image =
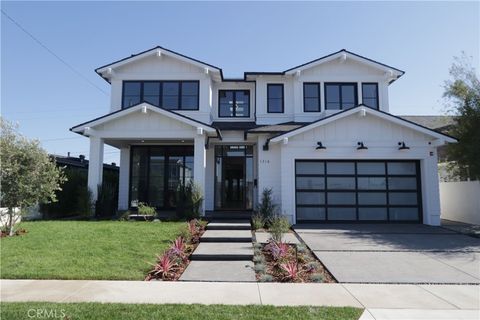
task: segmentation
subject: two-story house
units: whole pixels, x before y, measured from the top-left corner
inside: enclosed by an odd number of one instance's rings
[[[119,209],[133,208],[141,201],[163,210],[175,209],[175,191],[178,185],[193,179],[205,193],[202,211],[228,213],[234,210],[254,210],[264,188],[271,188],[281,213],[289,217],[292,223],[341,221],[348,222],[411,222],[439,225],[440,217],[437,165],[437,148],[456,139],[390,114],[388,92],[389,86],[405,73],[401,70],[345,50],[278,72],[245,72],[243,78],[235,79],[224,78],[222,69],[161,47],[157,47],[98,68],[96,72],[111,84],[111,104],[109,114],[75,126],[70,130],[90,138],[90,160],[88,184],[95,197],[98,184],[102,182],[103,145],[107,144],[120,150]]]

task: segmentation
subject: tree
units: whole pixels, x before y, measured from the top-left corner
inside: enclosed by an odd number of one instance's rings
[[[1,134],[0,141],[1,181],[0,202],[2,207],[5,207],[9,210],[4,214],[7,218],[6,231],[9,235],[13,235],[14,231],[15,208],[19,208],[21,213],[25,209],[39,203],[47,203],[51,201],[56,201],[55,191],[61,190],[61,185],[66,179],[61,169],[56,167],[55,163],[51,160],[46,151],[41,147],[38,140],[30,140],[17,132],[17,127],[0,117]]]
[[[447,148],[447,159],[456,163],[451,168],[454,174],[463,177],[468,177],[472,179],[480,179],[480,82],[475,70],[472,66],[470,59],[463,53],[459,59],[457,56],[449,71],[450,75],[452,79],[446,81],[444,87],[445,91],[444,93],[449,111],[458,116],[456,124],[449,133],[460,141],[455,144],[449,144]]]

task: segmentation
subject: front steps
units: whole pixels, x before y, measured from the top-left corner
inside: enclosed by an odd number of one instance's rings
[[[187,268],[180,278],[183,281],[214,281],[237,282],[251,282],[256,281],[252,263],[253,255],[252,234],[249,220],[231,220],[213,221],[208,224],[205,232],[200,239],[200,243],[190,257],[191,261]]]

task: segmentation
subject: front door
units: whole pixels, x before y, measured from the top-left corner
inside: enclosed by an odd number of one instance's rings
[[[253,202],[253,150],[252,146],[237,145],[235,146],[216,146],[215,150],[216,162],[216,166],[215,170],[216,174],[215,181],[215,209],[220,210],[252,210]]]

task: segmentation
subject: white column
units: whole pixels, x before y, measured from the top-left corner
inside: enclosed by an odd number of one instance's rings
[[[92,193],[92,199],[93,201],[97,200],[98,194],[98,185],[102,184],[103,174],[103,163],[104,147],[104,143],[103,139],[94,136],[90,136],[90,151],[89,156],[88,179],[88,187]]]
[[[436,151],[434,151],[433,156],[430,156],[421,161],[422,194],[423,210],[423,223],[426,224],[436,226],[440,225],[440,208],[439,185],[437,155]]]
[[[125,147],[120,149],[120,166],[119,179],[119,183],[118,210],[127,210],[129,207],[129,188],[130,166],[130,147]]]
[[[205,183],[206,158],[205,142],[206,140],[202,130],[197,130],[197,132],[202,132],[195,136],[194,141],[194,179],[195,183],[199,186],[203,195],[204,200],[201,207],[202,216],[205,212],[205,196],[206,192]]]

